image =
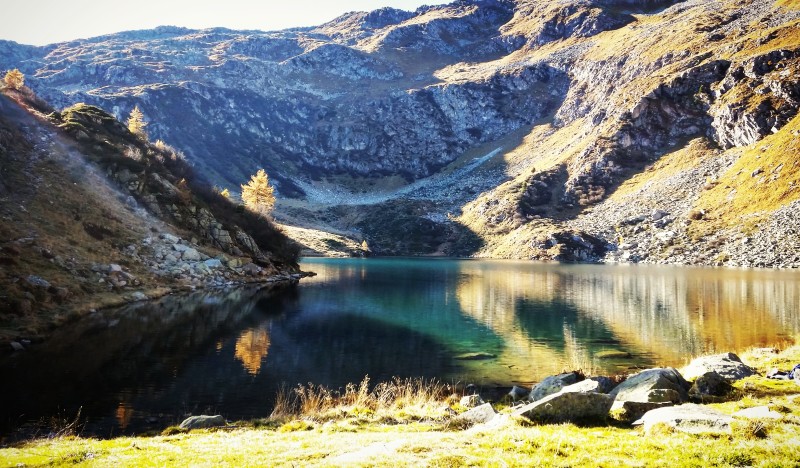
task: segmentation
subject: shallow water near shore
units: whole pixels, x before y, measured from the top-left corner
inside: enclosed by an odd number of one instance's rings
[[[538,264],[527,262],[433,259],[305,259],[301,268],[319,273],[295,286],[251,287],[172,297],[96,314],[59,329],[50,340],[4,359],[0,366],[3,377],[0,429],[4,434],[45,434],[53,427],[52,418],[73,419],[80,408],[84,434],[105,436],[161,430],[191,414],[222,414],[230,420],[267,417],[278,389],[311,382],[336,388],[369,375],[373,384],[396,376],[436,378],[445,383],[474,383],[483,387],[525,385],[566,368],[579,368],[598,374],[629,373],[640,367],[682,364],[695,355],[780,343],[800,333],[800,272],[632,266]]]

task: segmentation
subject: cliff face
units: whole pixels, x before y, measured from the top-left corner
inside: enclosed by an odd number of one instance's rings
[[[266,168],[284,200],[277,215],[286,221],[366,238],[373,252],[467,254],[506,257],[799,266],[797,258],[768,249],[793,212],[789,207],[799,196],[789,183],[797,175],[794,124],[800,103],[800,10],[793,2],[765,0],[746,1],[510,0],[464,0],[409,12],[390,9],[350,13],[315,28],[263,33],[217,29],[198,31],[167,27],[33,48],[4,43],[0,66],[21,68],[33,88],[57,104],[93,103],[122,117],[137,103],[151,121],[150,134],[184,150],[197,168],[216,183],[234,188],[258,167]],[[740,171],[749,171],[758,182],[740,194]],[[764,248],[738,249],[744,237]]]

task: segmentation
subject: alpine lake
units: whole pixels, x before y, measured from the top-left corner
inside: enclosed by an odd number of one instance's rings
[[[60,422],[81,419],[81,434],[104,437],[159,431],[193,414],[222,414],[228,421],[268,417],[278,391],[309,383],[339,388],[369,376],[371,384],[396,378],[419,377],[457,385],[474,384],[482,388],[526,385],[566,369],[582,369],[597,375],[629,374],[640,368],[683,365],[693,356],[769,345],[792,340],[800,331],[800,272],[651,266],[567,265],[509,261],[434,259],[341,259],[309,258],[300,263],[303,270],[318,273],[296,285],[274,285],[199,292],[98,312],[58,329],[48,341],[0,359],[1,391],[0,436],[8,439],[45,434]]]

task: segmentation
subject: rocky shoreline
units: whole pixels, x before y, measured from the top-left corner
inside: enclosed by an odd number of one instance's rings
[[[678,431],[693,433],[730,433],[734,417],[780,419],[782,415],[765,407],[751,408],[729,415],[704,405],[723,402],[736,397],[737,391],[731,384],[757,374],[755,369],[747,365],[733,352],[696,358],[680,371],[671,367],[646,369],[632,375],[608,377],[603,376],[589,377],[575,371],[547,377],[529,390],[514,386],[507,397],[513,400],[511,413],[498,413],[490,403],[485,403],[480,393],[472,386],[467,387],[465,396],[459,401],[462,407],[471,408],[455,418],[462,423],[496,426],[501,424],[510,417],[524,417],[534,422],[546,424],[561,423],[596,424],[610,419],[624,425],[643,425],[647,432],[655,423],[662,423]],[[777,353],[774,349],[755,350],[767,354]],[[800,387],[800,374],[794,380]]]
[[[116,263],[92,263],[88,268],[86,282],[107,286],[107,292],[83,297],[77,304],[73,301],[68,304],[69,311],[57,316],[47,333],[40,331],[27,337],[25,333],[3,339],[0,343],[0,349],[9,352],[23,351],[32,344],[44,341],[53,328],[92,313],[137,302],[157,299],[172,294],[183,294],[201,290],[225,289],[257,284],[270,284],[282,282],[297,283],[304,277],[315,276],[314,272],[284,272],[260,266],[245,257],[235,257],[221,253],[211,256],[209,252],[193,242],[171,233],[161,233],[145,237],[140,243],[129,245],[122,250],[127,265],[137,265],[133,268]],[[68,288],[57,285],[40,276],[30,275],[19,281],[28,294],[20,306],[25,310],[30,310],[37,303],[57,302],[61,296],[65,300],[71,298],[72,294]],[[82,277],[75,265],[59,256],[52,256],[52,263],[73,274],[75,278]],[[141,267],[145,267],[149,278],[141,273]]]

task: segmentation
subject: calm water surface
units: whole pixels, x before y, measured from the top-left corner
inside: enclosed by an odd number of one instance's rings
[[[268,416],[275,395],[281,387],[310,382],[336,387],[370,376],[372,383],[394,377],[434,377],[446,382],[474,383],[485,386],[527,384],[571,366],[606,373],[618,373],[644,366],[681,364],[692,355],[778,343],[800,332],[800,272],[788,272],[632,266],[547,265],[524,262],[426,259],[306,259],[301,267],[319,273],[296,287],[205,292],[96,314],[62,329],[47,342],[0,362],[1,381],[0,433],[46,431],[51,417],[72,418],[80,407],[86,433],[104,436],[163,429],[190,414],[222,414],[230,420]]]

